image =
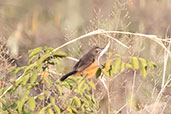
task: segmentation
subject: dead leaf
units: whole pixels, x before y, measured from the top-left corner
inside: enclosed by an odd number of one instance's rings
[[[49,72],[45,71],[42,76],[43,83],[46,83],[46,80],[48,73]]]
[[[110,69],[111,61],[112,63],[113,59],[111,59],[105,63],[105,67],[106,71],[109,71]]]

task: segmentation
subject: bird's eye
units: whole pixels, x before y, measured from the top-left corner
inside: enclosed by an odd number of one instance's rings
[[[98,53],[99,51],[99,49],[96,49],[95,52]]]

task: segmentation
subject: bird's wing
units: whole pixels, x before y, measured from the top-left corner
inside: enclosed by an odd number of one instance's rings
[[[83,70],[92,64],[95,60],[93,57],[87,56],[83,56],[76,64],[73,69],[73,70],[78,71],[82,71]]]

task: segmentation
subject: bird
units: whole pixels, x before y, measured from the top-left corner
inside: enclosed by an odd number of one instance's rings
[[[74,75],[86,75],[86,77],[87,79],[93,77],[98,69],[99,68],[98,65],[98,57],[100,53],[100,52],[104,49],[97,46],[95,46],[91,49],[82,57],[81,58],[74,66],[72,71],[68,73],[60,78],[60,81],[62,81],[66,80],[69,76]]]

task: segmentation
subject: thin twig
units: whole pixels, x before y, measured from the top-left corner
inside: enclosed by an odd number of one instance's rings
[[[44,95],[44,93],[42,93],[38,94],[38,95],[34,97],[34,99],[38,98],[40,95]]]
[[[6,88],[6,90],[0,97],[1,98],[14,86],[12,85],[11,84],[8,88],[7,90]]]
[[[168,54],[165,50],[164,55],[164,62],[163,73],[162,86],[161,86],[163,89],[165,81],[166,73],[167,64],[169,56],[169,52]],[[171,44],[169,44],[168,49],[170,49],[170,46]],[[170,39],[170,41],[171,41],[171,40]]]
[[[80,61],[79,60],[75,58],[67,56],[66,58],[67,58],[76,62]]]
[[[122,109],[126,107],[127,104],[124,104],[121,108],[114,113],[114,114],[118,114]]]
[[[168,41],[168,39],[164,39],[160,38],[155,35],[150,35],[139,33],[124,32],[122,31],[106,31],[102,29],[98,29],[98,30],[93,31],[81,36],[70,41],[65,43],[65,44],[62,45],[53,50],[54,51],[59,50],[59,49],[64,47],[78,40],[91,36],[99,34],[110,34],[108,33],[117,34],[124,34],[129,35],[138,36],[150,39],[156,42],[157,43],[169,53],[169,56],[171,56],[171,54],[170,50],[168,50],[164,44],[163,45],[162,41],[164,42],[171,43],[171,41]],[[110,37],[113,41],[113,37],[111,38],[110,36],[109,39]],[[116,39],[115,40],[116,42]]]
[[[133,101],[134,95],[135,83],[136,75],[136,71],[134,71],[134,75],[133,79],[132,86],[131,99],[130,108],[130,112],[131,114]]]
[[[94,31],[93,31],[81,36],[70,41],[65,43],[65,44],[62,45],[53,50],[53,51],[60,50],[58,49],[65,47],[63,46],[67,46],[67,45],[72,43],[78,40],[91,36],[99,34],[103,31],[99,30],[96,30]]]
[[[60,46],[53,50],[54,51],[59,50],[59,49],[64,47],[78,40],[91,36],[99,34],[103,34],[108,32],[102,29],[98,29],[98,30],[93,31],[83,35],[72,40],[67,42],[64,44]],[[113,39],[113,38],[112,37],[112,39]]]

